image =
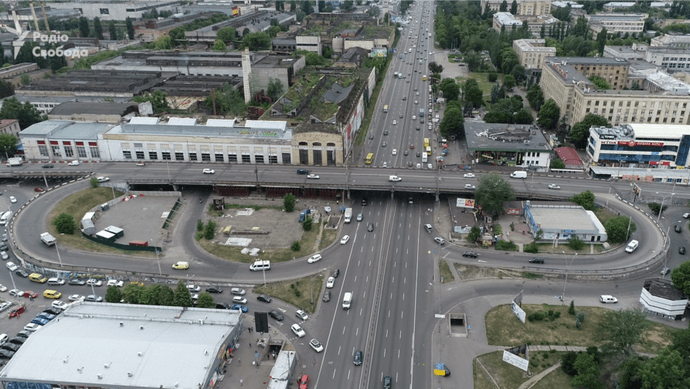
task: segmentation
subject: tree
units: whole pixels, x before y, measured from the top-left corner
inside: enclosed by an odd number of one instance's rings
[[[679,331],[673,332],[672,335],[673,342],[670,348],[679,352],[681,356],[686,362],[686,366],[690,368],[690,329],[686,328]]]
[[[479,108],[483,103],[483,93],[481,89],[480,89],[476,80],[472,78],[470,78],[463,84],[462,89],[463,96],[466,103],[474,108]]]
[[[224,28],[220,28],[217,32],[217,39],[219,39],[223,41],[224,42],[232,42],[236,40],[236,31],[234,28],[230,27],[222,27]]]
[[[278,0],[276,0],[275,3],[275,10],[278,11],[284,11],[284,1]]]
[[[104,39],[103,34],[103,30],[100,19],[99,17],[95,17],[94,20],[94,30],[97,38],[101,40],[103,40]]]
[[[439,130],[442,136],[449,137],[453,135],[457,138],[461,139],[465,137],[464,130],[464,117],[462,111],[459,109],[454,107],[452,108],[447,108],[444,113],[444,117],[439,124]]]
[[[453,78],[445,78],[440,82],[439,88],[442,92],[444,97],[448,101],[457,100],[460,93],[460,88]]]
[[[173,49],[175,45],[173,39],[174,38],[170,35],[166,36],[162,36],[157,39],[153,42],[154,48],[157,50],[169,50]]]
[[[142,294],[145,287],[140,285],[138,282],[134,284],[128,284],[123,288],[122,293],[122,300],[124,300],[124,303],[131,304],[139,304],[141,294]]]
[[[140,295],[139,304],[148,305],[159,305],[159,298],[160,294],[159,291],[161,284],[154,284],[147,287],[144,287]]]
[[[492,72],[487,75],[487,81],[492,82],[492,83],[497,81],[498,77],[497,73],[493,72]]]
[[[54,226],[55,226],[58,233],[65,234],[72,234],[76,231],[77,227],[76,223],[72,215],[66,213],[62,213],[56,217],[53,221]]]
[[[306,216],[303,221],[302,224],[303,230],[306,231],[311,231],[313,223],[313,220],[311,216]]]
[[[521,65],[517,65],[512,68],[511,73],[515,80],[516,84],[522,84],[527,78],[526,73],[526,69]]]
[[[515,199],[515,193],[511,185],[502,177],[495,173],[487,174],[481,176],[475,192],[475,196],[477,203],[481,206],[484,213],[494,216],[497,216],[504,212],[503,203],[507,201],[511,201]]]
[[[271,38],[269,34],[265,32],[259,32],[253,33],[244,34],[242,40],[243,44],[248,47],[250,51],[266,50],[271,48]]]
[[[686,371],[683,365],[683,359],[678,351],[668,348],[664,348],[658,355],[647,362],[641,369],[640,374],[643,389],[686,389],[690,387],[690,379],[686,375]]]
[[[99,185],[98,179],[96,177],[92,177],[89,181],[91,189],[92,188],[97,188]]]
[[[36,123],[47,120],[47,116],[42,114],[32,105],[28,102],[21,104],[15,97],[11,97],[4,100],[1,110],[0,111],[0,119],[17,119],[22,130]]]
[[[481,231],[479,227],[475,226],[473,226],[470,231],[467,237],[467,240],[472,243],[476,242],[481,236]]]
[[[173,302],[174,306],[191,307],[193,304],[190,291],[182,280],[178,280],[177,288],[174,291],[174,295]]]
[[[671,279],[675,288],[682,290],[685,294],[690,294],[690,261],[686,261],[678,266],[671,274]]]
[[[216,39],[213,45],[212,50],[215,51],[225,51],[227,50],[227,46],[224,41],[220,39]]]
[[[167,94],[159,90],[154,90],[153,94],[147,93],[143,96],[134,96],[133,100],[138,103],[149,101],[151,102],[154,113],[161,113],[169,110],[170,108],[167,102]]]
[[[576,251],[578,251],[582,249],[585,245],[584,241],[583,241],[577,236],[572,236],[568,241],[568,246],[572,249]]]
[[[630,221],[630,218],[625,216],[617,216],[610,219],[604,223],[604,226],[608,237],[608,241],[616,243],[627,242],[631,234],[636,231],[636,225]],[[628,224],[630,227],[630,231],[628,234]]]
[[[628,309],[626,310],[607,310],[599,324],[598,334],[601,340],[606,342],[603,347],[614,352],[629,355],[633,352],[632,346],[643,340],[645,331],[649,324],[646,318],[646,314],[639,309]]]
[[[648,204],[649,209],[655,214],[653,215],[657,216],[657,217],[665,211],[668,207],[667,205],[661,206],[661,204],[654,202]]]
[[[569,132],[569,136],[577,148],[582,149],[586,148],[586,143],[589,137],[590,129],[592,127],[609,127],[610,124],[606,118],[592,113],[588,113],[583,120],[575,124]]]
[[[349,12],[353,11],[355,9],[354,4],[355,3],[351,0],[346,0],[342,3],[341,8],[343,10]]]
[[[607,31],[605,27],[602,27],[601,31],[597,34],[596,42],[597,42],[599,54],[603,56],[603,54],[607,39]]]
[[[587,20],[584,16],[580,16],[577,20],[571,31],[572,35],[580,37],[586,38],[587,33],[588,35],[589,28]]]
[[[87,18],[83,16],[79,18],[79,28],[81,37],[89,37],[90,33],[89,23]]]
[[[325,2],[324,0],[318,0],[318,12],[324,12],[326,7]]]
[[[174,302],[174,293],[172,289],[168,286],[166,285],[161,285],[160,289],[159,290],[159,298],[158,298],[160,305],[167,306],[172,306]]]
[[[561,359],[561,368],[568,376],[574,376],[578,373],[574,366],[577,359],[579,352],[569,351],[564,354]]]
[[[507,12],[508,6],[507,2],[506,0],[502,0],[504,1],[500,4],[499,11],[502,12]]]
[[[119,303],[122,299],[122,293],[119,288],[120,287],[114,286],[109,286],[106,293],[105,297],[105,301],[111,303]]]
[[[515,78],[512,74],[504,75],[504,79],[503,84],[505,86],[506,90],[510,91],[516,86],[516,82]]]
[[[306,0],[304,1],[303,1],[301,9],[306,15],[313,13],[313,8],[311,4],[311,1],[307,0]]]
[[[595,357],[588,353],[578,353],[574,364],[574,368],[577,372],[577,374],[572,381],[572,385],[576,387],[583,387],[589,389],[595,389],[603,387],[602,383],[599,380],[599,369],[595,361]]]
[[[588,79],[595,84],[598,89],[603,90],[610,90],[611,86],[606,80],[601,77],[597,76],[592,76]]]
[[[550,168],[555,169],[564,169],[565,167],[565,163],[560,159],[553,159],[550,164]]]
[[[467,66],[470,71],[476,71],[480,70],[482,63],[482,59],[480,55],[473,50],[468,51],[463,57],[463,61]]]
[[[206,292],[204,292],[199,295],[197,306],[197,307],[202,308],[215,308],[216,304],[213,298],[210,293]]]
[[[16,153],[17,149],[17,145],[19,141],[18,138],[11,134],[0,134],[0,151],[1,155],[3,155],[7,157]]]
[[[513,0],[511,4],[510,11],[511,14],[513,15],[517,15],[518,5],[516,0]]]
[[[211,220],[207,223],[206,223],[204,231],[204,238],[208,240],[212,240],[214,237],[216,232],[216,228],[217,226],[216,222]]]
[[[587,210],[594,211],[594,207],[595,195],[589,190],[585,190],[587,191],[582,192],[577,195],[573,196],[570,200],[581,206]]]
[[[127,17],[126,20],[126,25],[127,35],[130,40],[134,39],[135,31],[132,20],[130,17]]]
[[[552,130],[556,128],[560,115],[560,110],[558,106],[553,99],[548,99],[542,106],[539,111],[537,120],[537,124],[549,130]]]
[[[524,108],[520,110],[514,115],[514,123],[517,124],[532,124],[534,121],[534,119],[531,112],[527,109]]]
[[[539,84],[540,83],[534,83],[530,88],[526,96],[527,99],[530,104],[530,106],[538,112],[544,103],[544,97],[543,92]]]
[[[277,79],[270,79],[269,82],[267,89],[267,95],[274,101],[276,101],[283,93],[283,85],[281,81],[280,80],[276,78]]]
[[[108,25],[108,29],[109,35],[111,40],[119,40],[119,36],[118,31],[116,27],[115,22],[111,20]]]
[[[295,0],[292,0],[290,3],[290,11],[294,13],[295,13],[297,9],[297,5]]]
[[[215,90],[213,95],[208,95],[205,102],[208,107],[216,107],[219,114],[234,115],[242,115],[246,113],[246,105],[244,101],[244,97],[242,91],[234,89],[232,86],[227,83],[223,85],[222,90]]]
[[[295,207],[295,204],[296,200],[294,194],[290,193],[289,193],[284,196],[284,200],[283,207],[286,213],[287,212],[293,212]]]
[[[442,73],[443,71],[443,66],[433,61],[428,64],[428,67],[431,73]]]
[[[11,83],[8,82],[4,80],[0,80],[0,99],[10,96],[14,95],[14,89]],[[0,52],[1,54],[1,49]]]
[[[308,66],[325,66],[328,62],[328,60],[324,58],[317,53],[312,52],[307,54],[305,60],[305,64]]]

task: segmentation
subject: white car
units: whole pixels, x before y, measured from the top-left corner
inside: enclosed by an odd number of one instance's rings
[[[10,202],[12,203],[16,203],[17,201],[17,199],[13,196],[9,196]]]
[[[475,178],[475,174],[471,173],[467,173],[462,177],[467,178]]]
[[[393,175],[389,176],[389,181],[392,182],[399,182],[403,179],[401,177]]]
[[[416,164],[416,169],[421,169],[421,164],[419,163]]]
[[[247,299],[241,296],[234,296],[232,300],[233,303],[240,304],[244,305],[247,304]]]
[[[465,189],[469,189],[471,190],[475,189],[475,186],[471,184],[466,184],[465,187]]]
[[[553,184],[549,184],[548,187],[550,189],[556,190],[560,190],[561,189],[559,185]]]
[[[295,323],[291,327],[292,332],[300,338],[304,337],[306,334],[305,332],[300,325]]]
[[[361,213],[360,212],[357,216],[356,220],[359,222],[361,222],[363,219],[363,214]]]
[[[7,287],[1,284],[0,285],[0,292],[4,292],[7,291]]]
[[[194,300],[198,300],[199,298],[199,294],[193,293],[191,295],[191,299]]]
[[[311,339],[313,340],[310,340],[309,344],[312,349],[318,353],[322,352],[324,349],[320,342],[316,339]]]
[[[320,177],[318,175],[314,174],[308,174],[307,177],[307,179],[319,179]]]
[[[201,288],[199,286],[195,285],[188,285],[186,286],[189,291],[192,292],[197,293],[195,292],[200,292]]]
[[[215,170],[207,168],[205,169],[203,169],[203,174],[214,174],[215,172]]]
[[[9,270],[13,272],[17,270],[18,268],[18,266],[12,262],[8,262],[7,261],[6,266]]]
[[[350,238],[349,235],[345,235],[345,237],[344,235],[340,241],[341,246],[342,245],[347,244]]]
[[[58,277],[53,277],[48,279],[48,285],[64,285],[66,281],[65,280]]]
[[[63,310],[67,308],[68,304],[62,301],[58,300],[57,301],[53,301],[51,305],[54,309],[55,308]]]
[[[308,263],[310,264],[315,263],[322,259],[322,256],[319,254],[315,254],[308,259]]]
[[[329,206],[325,206],[324,209],[326,213],[330,213],[332,212],[332,208]]]
[[[120,281],[113,279],[107,281],[107,286],[110,287],[110,286],[123,287],[124,283],[122,280],[118,280]]]
[[[11,289],[9,292],[9,294],[10,296],[19,297],[23,295],[24,293],[25,292],[18,290],[20,289]]]
[[[97,181],[100,183],[106,182],[110,181],[109,177],[97,177]]]
[[[412,118],[412,120],[416,120],[416,115],[413,115]]]
[[[91,285],[101,287],[103,283],[102,280],[93,279],[93,278],[87,280],[86,285],[89,286]]]
[[[300,318],[299,319],[304,321],[308,319],[309,318],[306,312],[302,310],[297,310],[296,313],[296,317]]]
[[[84,296],[77,294],[73,294],[68,297],[69,302],[70,301],[82,301],[86,298]]]
[[[326,288],[330,289],[334,287],[335,279],[334,277],[329,277],[327,281]]]
[[[38,324],[34,323],[30,323],[26,325],[25,325],[23,329],[26,331],[31,332],[35,332],[41,328],[42,326]]]
[[[603,303],[617,303],[617,298],[614,297],[610,295],[601,295],[600,297],[600,301]]]
[[[395,120],[393,120],[392,124],[395,125],[397,125],[397,121]]]
[[[392,151],[392,155],[395,156],[397,155],[397,149],[393,149]]]
[[[3,260],[7,260],[9,259],[9,255],[4,251],[0,251],[0,256],[2,259]]]

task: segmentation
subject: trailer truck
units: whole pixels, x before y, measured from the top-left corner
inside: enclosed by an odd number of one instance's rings
[[[352,214],[352,208],[346,208],[344,216],[344,221],[345,223],[349,223],[351,222]]]

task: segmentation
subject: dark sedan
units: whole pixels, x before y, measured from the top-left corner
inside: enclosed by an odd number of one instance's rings
[[[324,302],[329,302],[330,300],[331,295],[330,291],[325,291],[322,300]]]
[[[278,321],[283,321],[284,319],[283,315],[279,312],[275,310],[270,310],[268,314],[273,318]]]
[[[372,232],[374,229],[374,224],[372,223],[368,223],[367,227],[367,231],[370,232]]]
[[[258,297],[257,295],[257,300],[260,301],[267,303],[269,303],[273,300],[268,296],[264,295],[259,295]]]
[[[18,269],[14,272],[18,275],[24,278],[28,278],[29,276],[29,274],[23,269]]]
[[[82,279],[74,278],[75,279],[71,279],[68,283],[70,285],[77,285],[82,286],[86,284],[86,281]]]
[[[46,164],[41,167],[43,168],[52,168],[55,166],[52,164]]]
[[[680,246],[679,249],[679,254],[684,255],[686,252],[686,248],[684,246]]]
[[[223,292],[223,290],[221,287],[212,285],[212,286],[207,287],[205,290],[209,293],[214,293],[219,294]]]
[[[478,257],[478,254],[475,252],[471,251],[467,251],[462,254],[463,257],[476,258]]]

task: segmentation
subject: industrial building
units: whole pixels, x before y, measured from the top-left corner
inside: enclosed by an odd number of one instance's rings
[[[162,306],[77,302],[72,304],[59,316],[31,335],[3,369],[0,378],[3,387],[15,389],[25,388],[76,387],[151,389],[167,388],[204,389],[211,388],[224,374],[225,365],[230,359],[243,327],[241,311]]]
[[[91,97],[95,96],[112,98],[121,97],[131,98],[162,82],[160,72],[138,72],[134,70],[123,72],[113,71],[75,70],[63,75],[54,76],[48,79],[39,80],[14,91],[16,95],[33,96],[86,96]]]
[[[586,210],[581,206],[568,203],[539,203],[531,201],[526,201],[525,205],[524,216],[531,233],[535,238],[540,230],[544,233],[541,238],[542,241],[567,241],[575,237],[577,237],[586,243],[601,243],[606,242],[607,238],[606,230],[593,211]]]
[[[181,1],[169,0],[124,1],[96,1],[86,2],[82,1],[76,2],[50,2],[51,8],[65,10],[78,10],[81,15],[91,20],[98,16],[102,21],[108,21],[112,20],[119,21],[125,21],[128,17],[132,19],[140,19],[144,13],[149,13],[155,9],[159,12],[164,11],[169,11],[177,14],[180,11]]]
[[[677,320],[682,320],[688,301],[688,296],[678,289],[673,286],[673,282],[670,280],[657,278],[645,280],[641,291],[640,302],[643,306],[643,310],[650,313]]]
[[[537,171],[548,171],[551,159],[552,149],[541,131],[537,128],[530,125],[502,124],[493,124],[477,122],[465,122],[465,131],[468,151],[476,163],[488,163],[533,169]]]

